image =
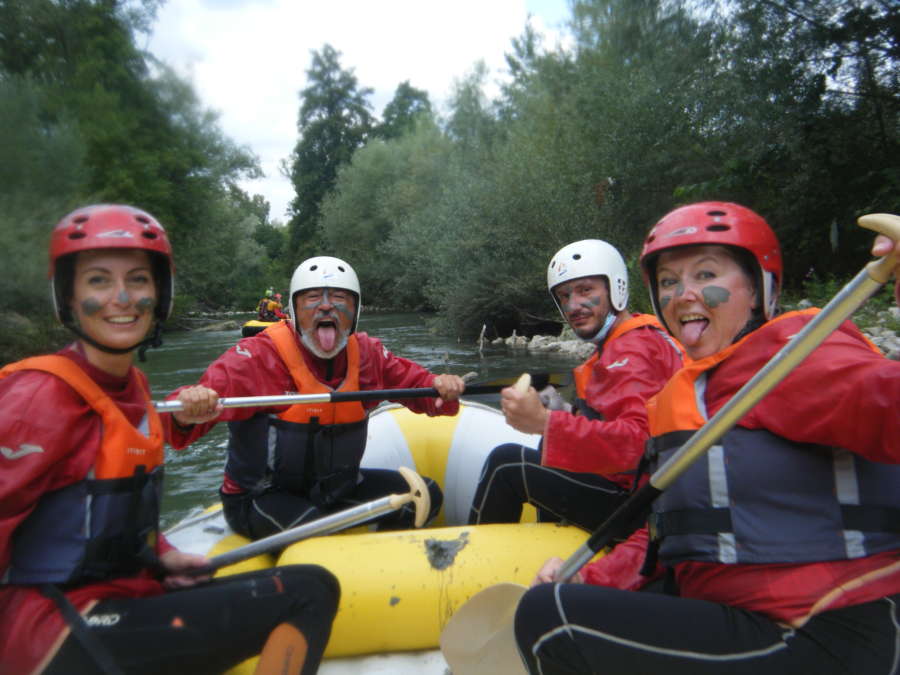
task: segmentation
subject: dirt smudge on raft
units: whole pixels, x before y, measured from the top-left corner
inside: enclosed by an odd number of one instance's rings
[[[434,569],[441,570],[445,569],[453,564],[456,556],[468,543],[468,532],[463,532],[455,539],[448,540],[426,539],[425,546],[426,555],[431,565]]]

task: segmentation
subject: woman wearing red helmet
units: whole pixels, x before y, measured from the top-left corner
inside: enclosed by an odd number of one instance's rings
[[[649,523],[655,538],[647,559],[661,561],[671,573],[672,594],[639,593],[582,584],[540,584],[526,593],[516,613],[516,637],[525,662],[532,673],[761,673],[897,673],[900,638],[900,428],[900,363],[885,359],[851,322],[846,322],[656,500]],[[733,203],[706,202],[678,208],[661,219],[646,237],[641,262],[658,318],[693,358],[648,405],[652,440],[647,453],[653,469],[667,461],[694,430],[715,414],[818,310],[776,314],[782,271],[778,241],[765,220],[751,210]],[[883,256],[892,247],[882,236],[873,251]]]
[[[162,226],[151,215],[130,206],[98,205],[75,210],[61,221],[51,236],[49,273],[55,310],[60,321],[77,335],[77,340],[56,354],[22,360],[0,370],[0,594],[0,672],[201,672],[218,673],[263,650],[262,667],[287,666],[286,672],[314,672],[327,640],[339,593],[336,580],[324,569],[308,566],[249,574],[211,583],[187,572],[206,563],[205,557],[178,552],[160,534],[158,524],[164,454],[163,426],[151,403],[146,377],[132,365],[134,352],[159,341],[160,324],[171,313],[174,271],[170,244]]]

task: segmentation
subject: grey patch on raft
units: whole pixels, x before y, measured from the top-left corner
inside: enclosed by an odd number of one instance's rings
[[[468,543],[468,532],[463,532],[455,539],[443,541],[434,539],[429,539],[425,541],[425,548],[428,559],[433,568],[439,570],[443,570],[452,565],[458,552],[464,548]]]
[[[400,598],[396,596],[392,596],[389,600],[389,604],[390,606],[394,606],[400,602]]]

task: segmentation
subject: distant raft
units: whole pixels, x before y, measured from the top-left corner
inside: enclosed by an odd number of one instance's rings
[[[246,321],[242,326],[241,331],[242,337],[251,337],[261,332],[276,322],[262,321],[255,319]]]

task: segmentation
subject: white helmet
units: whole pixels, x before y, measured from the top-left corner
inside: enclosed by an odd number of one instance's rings
[[[558,251],[552,258],[547,271],[547,285],[551,295],[561,314],[566,317],[553,291],[556,286],[574,279],[592,276],[604,276],[608,281],[611,307],[617,312],[626,308],[628,297],[628,274],[624,260],[616,248],[604,241],[596,239],[586,239],[569,244]]]
[[[328,256],[317,256],[303,261],[295,270],[290,281],[290,292],[289,313],[294,326],[299,330],[294,312],[296,294],[302,291],[314,288],[333,288],[347,290],[355,295],[356,304],[355,313],[351,329],[351,333],[355,332],[361,309],[361,296],[360,287],[357,275],[351,266],[343,260]]]

